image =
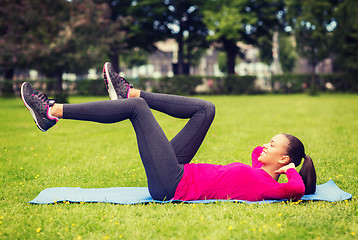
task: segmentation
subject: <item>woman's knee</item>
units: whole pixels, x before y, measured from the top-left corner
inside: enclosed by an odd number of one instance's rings
[[[143,98],[138,97],[134,98],[130,98],[125,100],[128,101],[131,111],[130,109],[131,115],[130,119],[133,120],[133,119],[138,118],[136,117],[143,114],[147,114],[151,112],[149,107],[145,100]]]
[[[137,98],[130,98],[126,100],[129,101],[133,107],[134,108],[139,110],[142,109],[149,109],[149,107],[145,100],[144,99],[140,97],[135,97]]]
[[[143,98],[139,97],[137,97],[133,98],[125,99],[135,105],[141,106],[142,105],[147,105],[145,100]]]
[[[214,119],[215,115],[215,106],[212,102],[206,101],[204,101],[202,107],[203,105],[203,107],[205,110],[207,114],[207,118],[211,119],[212,120]]]

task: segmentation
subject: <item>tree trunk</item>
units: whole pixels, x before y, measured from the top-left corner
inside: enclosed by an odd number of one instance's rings
[[[226,40],[222,42],[225,44],[224,45],[224,49],[227,55],[227,74],[230,75],[235,74],[235,67],[237,51],[236,42],[233,40]]]
[[[186,44],[187,49],[186,60],[187,58],[187,63],[189,70],[189,76],[190,74],[190,70],[192,63],[192,59],[191,50],[193,50],[189,48],[188,44]],[[195,74],[195,66],[193,66],[194,76]]]
[[[11,69],[7,69],[5,72],[5,76],[3,88],[2,93],[5,96],[9,97],[14,95],[13,86],[13,80],[14,70],[12,67]]]
[[[317,95],[316,77],[316,73],[315,70],[317,63],[313,62],[312,64],[311,77],[310,89],[309,91],[310,95],[315,96],[313,95]]]
[[[178,52],[177,73],[178,75],[182,75],[184,72],[184,61],[183,44],[183,38],[182,31],[180,31],[178,35],[177,42],[178,40]]]
[[[109,55],[110,61],[113,67],[115,72],[118,73],[120,72],[119,57],[118,50],[119,52],[118,48],[111,46],[110,45],[110,50]],[[109,8],[111,13],[111,18],[112,22],[108,24],[115,24],[116,18],[117,20],[117,15],[114,10],[114,8],[112,5],[112,1],[108,1]]]
[[[56,92],[57,92],[56,94],[60,96],[63,94],[63,88],[62,83],[63,85],[62,73],[56,73]]]
[[[62,75],[63,75],[62,71],[60,71],[55,74],[56,78],[55,89],[55,98],[57,102],[64,103],[68,103],[68,97],[67,93],[63,91],[63,82]]]
[[[120,65],[119,58],[118,54],[114,53],[112,55],[112,52],[109,56],[110,60],[115,72],[118,73],[120,72]]]

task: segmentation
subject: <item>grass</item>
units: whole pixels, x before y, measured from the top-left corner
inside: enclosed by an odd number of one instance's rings
[[[310,155],[315,163],[319,185],[331,179],[342,189],[353,194],[353,200],[333,203],[317,202],[284,203],[261,205],[252,205],[232,203],[199,204],[154,204],[129,206],[98,203],[88,204],[74,204],[32,205],[26,204],[45,188],[65,186],[89,188],[98,187],[146,186],[145,173],[140,161],[134,133],[128,121],[110,125],[62,120],[52,129],[45,133],[40,132],[35,126],[30,115],[23,105],[20,99],[0,99],[0,239],[356,239],[358,235],[358,202],[356,198],[358,190],[358,147],[358,95],[322,95],[315,97],[300,95],[228,96],[202,96],[215,104],[217,112],[213,125],[194,161],[225,164],[237,161],[249,164],[251,151],[255,146],[263,144],[276,134],[284,132],[298,136],[306,145],[306,153]],[[173,137],[178,130],[185,124],[185,120],[177,120],[156,112],[156,116],[169,138]],[[108,99],[99,97],[71,97],[70,102],[75,103]]]

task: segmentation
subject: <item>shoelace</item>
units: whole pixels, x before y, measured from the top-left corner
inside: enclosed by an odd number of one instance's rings
[[[32,94],[32,96],[36,96],[41,102],[45,103],[45,109],[48,109],[49,107],[49,100],[46,95],[38,92],[36,92]]]
[[[122,77],[121,77],[117,74],[116,74],[120,79],[126,86],[126,90],[127,89],[133,88],[133,85],[128,82]]]

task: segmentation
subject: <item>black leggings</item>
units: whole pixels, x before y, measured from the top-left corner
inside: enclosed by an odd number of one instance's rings
[[[103,101],[75,104],[64,104],[63,109],[63,119],[70,119],[92,121],[102,123],[113,123],[129,119],[133,126],[136,134],[139,151],[147,176],[149,192],[154,200],[168,200],[173,198],[176,189],[183,175],[184,169],[184,164],[189,163],[197,152],[215,116],[215,106],[211,103],[207,101],[199,99],[179,96],[162,94],[150,93],[142,91],[139,98],[135,98],[107,101]],[[164,113],[176,118],[190,119],[181,131],[169,142],[163,131],[154,117],[150,109],[153,109]]]

